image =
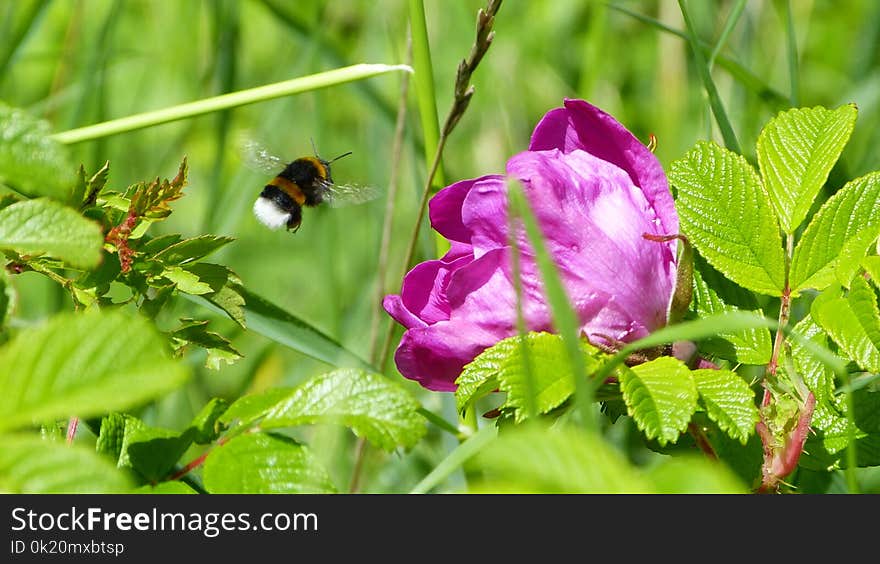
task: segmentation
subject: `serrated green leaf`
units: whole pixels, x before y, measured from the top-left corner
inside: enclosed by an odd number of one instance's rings
[[[165,268],[160,275],[174,283],[178,290],[187,294],[198,295],[210,293],[213,291],[210,285],[200,280],[198,276],[190,271],[178,266],[171,266]]]
[[[83,314],[60,314],[41,327],[24,330],[0,349],[0,429],[7,429],[70,416],[88,417],[134,406],[166,393],[182,384],[188,376],[187,368],[168,357],[165,340],[147,320],[118,311],[90,311]]]
[[[198,263],[187,267],[190,271],[194,272],[202,281],[209,284],[213,291],[202,296],[206,300],[224,312],[234,321],[243,328],[246,328],[245,306],[247,301],[240,290],[241,282],[236,274],[224,266],[207,263]]]
[[[208,321],[200,321],[189,319],[183,319],[183,325],[171,332],[171,338],[181,348],[191,344],[205,349],[208,354],[205,366],[210,369],[220,369],[220,362],[231,364],[242,358],[241,354],[234,348],[229,340],[219,334],[207,330]]]
[[[138,250],[147,256],[152,256],[162,252],[164,250],[180,241],[182,237],[180,234],[167,234],[156,237],[144,242],[138,248]]]
[[[294,389],[293,393],[270,409],[260,423],[261,429],[267,429],[317,423],[339,424],[351,428],[355,434],[388,451],[400,446],[406,448],[414,446],[426,432],[426,421],[418,412],[420,405],[405,389],[382,375],[355,369],[340,369],[310,379]]]
[[[282,401],[290,397],[294,393],[294,388],[282,387],[273,388],[261,393],[242,396],[231,405],[219,418],[219,423],[231,426],[236,425],[247,426],[264,416],[271,409]]]
[[[0,492],[36,494],[79,493],[123,493],[130,490],[132,485],[127,475],[99,455],[81,446],[43,441],[37,437],[28,435],[0,435]]]
[[[128,418],[121,413],[113,412],[102,418],[99,435],[96,441],[96,452],[109,457],[114,463],[118,461],[122,453],[125,434],[125,430]]]
[[[45,254],[62,260],[72,267],[92,268],[100,262],[102,245],[104,240],[100,225],[84,218],[73,209],[46,198],[41,198],[17,203],[0,210],[0,249],[8,249],[24,255]]]
[[[823,420],[823,412],[836,410],[838,406],[834,395],[835,385],[835,379],[834,372],[813,355],[799,342],[793,341],[791,345],[791,357],[796,370],[816,399],[813,417],[813,425]],[[808,340],[826,349],[828,348],[828,339],[826,334],[810,315],[806,315],[793,329]]]
[[[704,406],[710,419],[718,424],[719,428],[729,434],[731,438],[738,440],[741,444],[746,445],[750,436],[755,432],[755,425],[759,420],[759,412],[754,403],[754,393],[746,382],[737,373],[727,370],[721,370],[699,369],[691,373]]]
[[[818,296],[811,305],[811,317],[822,327],[846,354],[862,368],[872,372],[880,372],[880,315],[878,311],[874,292],[863,278],[856,276],[852,281],[850,291],[845,297],[839,289],[830,288]]]
[[[226,426],[219,421],[222,416],[229,408],[229,403],[225,400],[221,398],[212,398],[194,418],[189,427],[194,430],[193,441],[198,444],[206,444],[211,442],[217,438],[219,434]]]
[[[860,430],[870,434],[880,435],[880,390],[873,386],[860,389],[853,392],[853,421]]]
[[[620,385],[629,415],[634,419],[638,427],[650,439],[657,439],[661,446],[677,440],[679,436],[686,428],[698,406],[698,391],[691,373],[683,363],[672,357],[661,357],[654,360],[620,371]]]
[[[497,377],[504,360],[510,353],[516,342],[515,340],[505,339],[488,348],[478,355],[469,363],[464,366],[462,372],[455,382],[457,387],[454,393],[458,412],[463,414],[470,405],[478,399],[497,389],[498,385]]]
[[[541,332],[532,332],[525,335],[525,343],[531,365],[530,372],[526,372],[525,361],[519,335],[504,339],[484,351],[465,367],[456,382],[457,386],[455,393],[458,411],[462,413],[474,401],[496,389],[508,393],[504,408],[512,408],[516,422],[520,422],[528,416],[528,405],[531,400],[538,414],[546,413],[560,405],[575,392],[574,378],[563,340],[559,335]],[[598,361],[592,356],[599,352],[587,342],[581,342],[581,348],[588,373],[592,372]],[[532,399],[527,398],[532,393]]]
[[[880,207],[880,173],[872,173],[849,182],[827,201],[816,214],[805,230],[794,251],[790,275],[790,283],[794,293],[809,288],[823,290],[836,281],[843,285],[849,283],[870,246],[880,234],[880,216],[877,212]]]
[[[298,444],[290,438],[264,433],[242,435],[234,438],[226,444],[213,450],[205,461],[203,479],[206,489],[212,493],[335,493],[336,489],[326,471],[319,463],[306,446]]]
[[[194,431],[190,429],[180,432],[148,426],[136,418],[129,416],[126,425],[122,451],[119,462],[119,466],[129,466],[149,482],[155,482],[167,477],[183,454],[187,451],[192,442]]]
[[[187,239],[174,243],[155,255],[155,259],[167,265],[180,265],[201,259],[236,239],[235,238],[215,235],[203,235],[201,236]]]
[[[537,424],[512,429],[484,447],[477,453],[472,463],[475,479],[470,482],[470,493],[654,493],[653,485],[619,453],[597,435],[570,427],[548,428]]]
[[[700,142],[682,158],[672,163],[669,178],[678,189],[676,206],[684,233],[705,258],[717,269],[739,285],[759,293],[775,296],[781,296],[785,282],[784,267],[785,263],[780,232],[769,198],[756,172],[743,157],[711,142]]]
[[[870,255],[863,258],[860,264],[865,270],[874,286],[880,289],[880,256],[874,255]]]
[[[821,107],[792,109],[779,114],[764,127],[757,140],[757,156],[761,174],[784,233],[793,234],[805,217],[852,133],[857,115],[856,104],[848,104],[832,110]]]
[[[733,284],[700,257],[695,262],[694,278],[693,309],[700,317],[744,309],[763,314],[752,294]],[[701,350],[738,363],[760,365],[768,363],[772,353],[772,342],[770,331],[765,327],[755,327],[736,332],[722,332],[700,343]]]
[[[0,182],[12,187],[16,190],[31,197],[47,196],[59,201],[65,202],[69,201],[75,181],[74,167],[70,164],[66,150],[62,145],[50,137],[50,126],[46,121],[39,120],[23,111],[0,102]]]

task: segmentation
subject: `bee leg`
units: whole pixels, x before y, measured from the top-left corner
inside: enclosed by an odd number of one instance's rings
[[[302,209],[298,206],[294,206],[290,211],[290,216],[287,222],[287,230],[295,232],[299,229],[302,219]]]

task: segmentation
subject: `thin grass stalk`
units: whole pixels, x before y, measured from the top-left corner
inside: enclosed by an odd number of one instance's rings
[[[133,115],[93,125],[54,134],[53,139],[65,144],[72,144],[132,131],[264,101],[343,84],[395,71],[412,72],[412,68],[406,65],[369,64],[363,63],[311,75],[182,104],[162,109]]]
[[[726,19],[725,25],[719,38],[712,50],[707,61],[707,65],[710,70],[713,68],[716,59],[725,45],[730,34],[735,27],[746,5],[746,0],[738,0],[734,6]]]
[[[381,318],[381,304],[384,297],[388,266],[388,261],[397,191],[399,182],[400,158],[402,151],[405,131],[409,85],[409,75],[404,75],[401,80],[399,100],[391,156],[391,165],[383,224],[377,266],[375,301],[371,320],[370,339],[370,361],[376,366],[379,354],[378,343],[379,326]],[[412,45],[411,36],[407,37],[407,65],[412,61]],[[391,319],[385,321],[391,324]],[[384,368],[379,363],[380,369]]]
[[[708,96],[709,102],[727,148],[732,151],[741,154],[741,149],[718,92],[698,40],[694,26],[687,8],[685,0],[677,0],[688,32],[691,49],[695,59],[695,63]]]
[[[421,122],[426,170],[435,169],[434,175],[438,183],[444,184],[444,177],[441,164],[433,165],[433,159],[438,153],[440,142],[440,136],[437,105],[430,46],[426,23],[424,7],[422,0],[409,0],[408,4],[413,57],[413,62],[415,90]]]
[[[449,137],[466,110],[475,88],[470,85],[470,79],[491,44],[494,34],[492,30],[495,16],[503,0],[489,0],[486,7],[478,12],[477,36],[467,59],[462,60],[458,68],[454,90],[454,96],[452,106],[444,122],[435,154],[430,165],[426,181],[421,194],[417,215],[411,234],[401,273],[399,279],[403,279],[413,260],[421,226],[427,209],[427,203],[432,191],[433,180],[440,166],[443,150]],[[394,324],[389,324],[379,358],[379,365],[383,371],[389,355],[394,329]],[[417,43],[413,36],[414,57]]]

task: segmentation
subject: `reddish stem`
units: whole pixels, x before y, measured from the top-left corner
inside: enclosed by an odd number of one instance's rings
[[[761,437],[764,444],[764,463],[762,469],[762,484],[758,491],[762,493],[768,493],[776,490],[780,481],[793,472],[797,465],[810,429],[810,425],[816,402],[814,394],[810,392],[801,411],[796,425],[789,434],[783,446],[778,449],[772,446],[773,437],[768,428],[762,420],[756,426],[757,431]]]
[[[75,437],[76,431],[78,426],[79,418],[77,417],[71,417],[68,422],[68,426],[66,436],[66,444],[71,445]]]
[[[708,457],[712,459],[717,459],[717,455],[714,450],[702,429],[697,425],[693,423],[689,423],[688,427],[688,431],[694,439],[699,449]]]
[[[224,436],[223,438],[219,439],[215,447],[206,451],[198,457],[187,464],[168,478],[168,481],[174,481],[179,479],[194,469],[202,465],[209,454],[215,449],[220,447],[230,440]]]

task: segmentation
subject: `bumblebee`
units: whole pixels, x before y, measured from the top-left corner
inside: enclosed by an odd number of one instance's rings
[[[289,163],[272,154],[255,142],[248,140],[243,145],[246,161],[251,167],[264,172],[274,172],[280,170],[265,186],[253,206],[254,215],[262,223],[271,229],[286,227],[288,231],[296,232],[302,223],[302,206],[313,207],[326,203],[334,207],[365,202],[376,197],[377,193],[374,189],[364,186],[335,184],[332,178],[330,164],[352,153],[346,152],[329,161],[321,158],[317,154],[298,158]]]

